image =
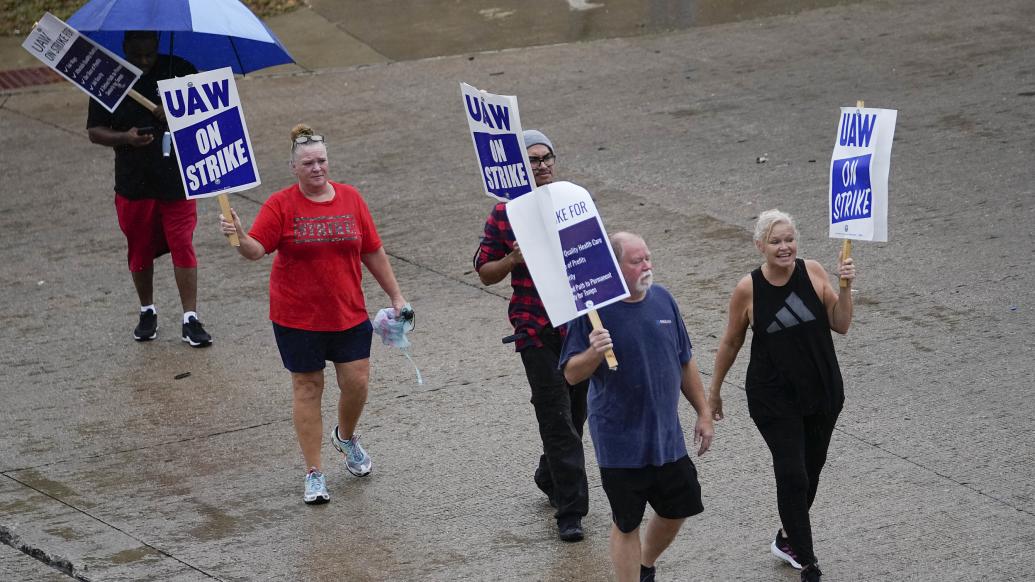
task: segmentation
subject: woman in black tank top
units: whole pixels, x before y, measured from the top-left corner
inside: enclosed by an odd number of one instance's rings
[[[797,259],[797,232],[792,217],[776,209],[760,214],[753,239],[766,262],[737,283],[730,302],[728,323],[717,353],[708,399],[716,421],[724,418],[720,388],[745,339],[748,326],[752,329],[751,355],[745,385],[749,412],[772,453],[777,486],[778,507],[782,525],[770,547],[772,553],[792,566],[801,569],[801,581],[819,581],[821,574],[813,548],[809,509],[815,497],[833,429],[844,400],[843,384],[830,332],[847,333],[852,317],[851,285],[856,273],[851,257],[840,262],[837,275],[848,284],[836,292],[823,268],[817,261]]]

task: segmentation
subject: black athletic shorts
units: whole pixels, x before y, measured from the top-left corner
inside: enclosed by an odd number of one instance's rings
[[[666,465],[630,469],[626,468],[600,468],[602,486],[608,498],[612,512],[612,520],[622,533],[630,533],[638,527],[642,521],[647,502],[658,516],[670,519],[681,519],[701,513],[703,509],[700,487],[695,467],[687,455]]]
[[[337,363],[345,363],[369,358],[373,331],[372,325],[368,319],[354,327],[343,331],[333,332],[310,331],[282,326],[274,322],[273,327],[276,340],[285,368],[294,373],[312,372],[325,369],[327,360]]]

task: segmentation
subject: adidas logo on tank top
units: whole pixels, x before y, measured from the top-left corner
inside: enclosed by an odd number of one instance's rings
[[[783,307],[776,313],[775,320],[767,327],[766,332],[770,334],[790,328],[803,323],[815,320],[815,316],[808,308],[795,292],[791,292],[786,299]]]

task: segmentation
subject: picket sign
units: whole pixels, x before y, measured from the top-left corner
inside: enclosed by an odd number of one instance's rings
[[[217,196],[225,218],[233,220],[227,194],[254,188],[261,183],[233,70],[229,67],[158,81],[158,88],[176,152],[180,175],[187,199],[193,199]],[[238,246],[239,242],[235,233],[229,237],[231,245]]]
[[[32,55],[95,100],[109,112],[113,112],[127,95],[141,97],[131,88],[143,73],[140,69],[77,31],[47,11],[33,26],[32,30],[21,46]]]
[[[127,96],[131,97],[141,105],[155,114],[162,109],[159,106],[140,94],[134,90],[130,90]],[[217,196],[223,215],[230,221],[233,221],[230,203],[227,194],[221,194]],[[234,247],[240,247],[240,241],[238,235],[235,233],[228,236],[229,244]]]
[[[523,134],[516,97],[493,94],[462,82],[460,86],[463,108],[474,147],[483,188],[487,195],[503,202],[515,199],[535,189],[533,174],[523,142]]]
[[[553,326],[557,327],[581,315],[588,315],[596,330],[601,327],[596,310],[628,297],[629,293],[598,211],[589,192],[577,185],[562,181],[544,185],[507,203],[507,216],[531,276]],[[616,369],[617,361],[612,352],[607,358],[609,368]]]
[[[828,199],[829,237],[844,239],[840,254],[842,262],[851,256],[852,240],[887,241],[889,200],[888,187],[892,145],[898,111],[887,109],[866,109],[863,101],[859,99],[855,108],[842,107],[830,165]],[[848,287],[848,280],[840,279],[840,288]]]

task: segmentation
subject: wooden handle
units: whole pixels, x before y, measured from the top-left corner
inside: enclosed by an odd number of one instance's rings
[[[159,106],[154,103],[134,89],[130,89],[127,95],[134,100],[147,109],[153,114],[157,116],[157,112],[160,110]]]
[[[840,255],[840,261],[842,262],[851,256],[852,246],[852,239],[844,239]],[[844,288],[848,287],[848,280],[839,278],[839,282],[840,288]]]
[[[618,362],[612,349],[609,348],[605,353],[605,358],[607,362],[609,369],[613,371],[618,368]],[[603,325],[597,312],[595,309],[591,309],[588,313],[593,329],[603,329]]]
[[[219,194],[218,197],[219,203],[224,217],[232,223],[235,223],[233,217],[228,197],[226,194]],[[230,245],[234,247],[240,247],[240,241],[236,232],[228,237]]]
[[[852,246],[852,239],[844,239],[840,255],[840,260],[842,262],[851,256]],[[848,288],[848,280],[842,279],[839,278],[839,284],[840,288]],[[856,106],[859,108],[865,108],[864,100],[857,100]]]

